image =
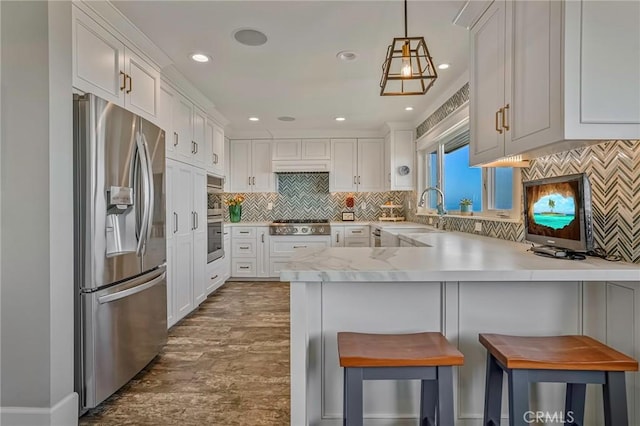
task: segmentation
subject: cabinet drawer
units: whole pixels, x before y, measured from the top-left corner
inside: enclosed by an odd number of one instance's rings
[[[296,239],[296,237],[283,237],[281,238],[272,236],[270,240],[270,256],[283,257],[290,257],[298,250],[309,248],[325,248],[330,246],[330,236],[314,237],[316,238],[311,239],[307,237],[301,237],[304,239]]]
[[[232,258],[239,257],[251,257],[255,258],[257,254],[257,245],[255,239],[243,239],[239,238],[232,241]]]
[[[231,277],[257,277],[256,259],[233,259],[231,263]]]
[[[224,259],[218,259],[218,260],[207,264],[206,282],[205,283],[206,290],[206,294],[209,295],[223,284],[226,278],[224,271]]]
[[[255,238],[256,236],[256,228],[254,227],[237,227],[233,226],[235,227],[231,227],[232,232],[232,236],[236,238]]]
[[[366,226],[345,226],[345,236],[346,238],[353,237],[365,237],[369,238],[369,226],[364,225]]]
[[[350,237],[345,239],[345,247],[370,247],[370,241],[369,237]]]

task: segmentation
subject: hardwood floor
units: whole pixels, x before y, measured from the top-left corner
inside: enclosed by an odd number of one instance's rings
[[[271,282],[234,282],[225,284],[204,302],[198,310],[183,320],[169,331],[168,343],[160,355],[131,381],[101,405],[80,418],[79,425],[221,425],[283,426],[290,424],[289,349],[289,283]]]

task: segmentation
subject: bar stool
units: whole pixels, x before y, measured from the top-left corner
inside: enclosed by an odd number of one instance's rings
[[[565,419],[571,420],[566,413],[572,412],[573,422],[564,424],[583,425],[584,417],[586,383],[603,384],[605,426],[623,426],[628,425],[625,379],[625,371],[638,371],[637,361],[587,336],[576,335],[537,337],[510,336],[495,334],[479,334],[479,342],[488,349],[487,362],[485,404],[483,426],[500,425],[503,373],[508,375],[509,409],[509,426],[529,426],[531,421],[524,416],[529,409],[529,384],[533,382],[563,382],[567,384],[565,402]]]
[[[429,332],[410,334],[371,334],[344,332],[339,332],[337,340],[340,366],[344,367],[343,424],[347,426],[363,426],[363,380],[406,380],[421,379],[420,425],[454,426],[453,401],[452,366],[463,365],[465,357],[438,332]]]

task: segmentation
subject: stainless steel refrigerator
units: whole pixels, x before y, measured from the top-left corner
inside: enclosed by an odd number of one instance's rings
[[[75,270],[76,296],[75,313],[76,363],[76,390],[80,396],[80,412],[95,407],[131,379],[157,355],[167,340],[166,268],[164,176],[165,164],[165,135],[163,130],[146,120],[112,103],[91,94],[74,95],[74,152]]]

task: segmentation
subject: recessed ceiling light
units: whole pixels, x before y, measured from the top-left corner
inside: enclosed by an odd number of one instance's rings
[[[451,65],[447,63],[443,63],[439,65],[438,64],[438,69],[445,70],[443,69],[448,69],[450,66]]]
[[[238,29],[233,34],[235,40],[244,45],[251,46],[259,46],[265,44],[267,41],[267,36],[263,33],[257,30],[253,29]]]
[[[404,108],[406,109],[404,110],[409,111],[413,111],[414,108],[412,106],[408,106]]]
[[[255,122],[259,121],[260,119],[257,117],[249,117],[249,120]]]
[[[358,56],[356,52],[350,51],[341,51],[335,56],[339,59],[346,62],[352,61],[356,60]]]
[[[295,121],[295,118],[290,116],[283,116],[276,118],[281,121],[288,122]]]
[[[335,120],[341,122],[346,120],[346,118],[344,117],[336,117]]]
[[[193,61],[201,63],[205,63],[210,61],[210,57],[208,55],[200,53],[194,53],[190,55],[190,57]]]

